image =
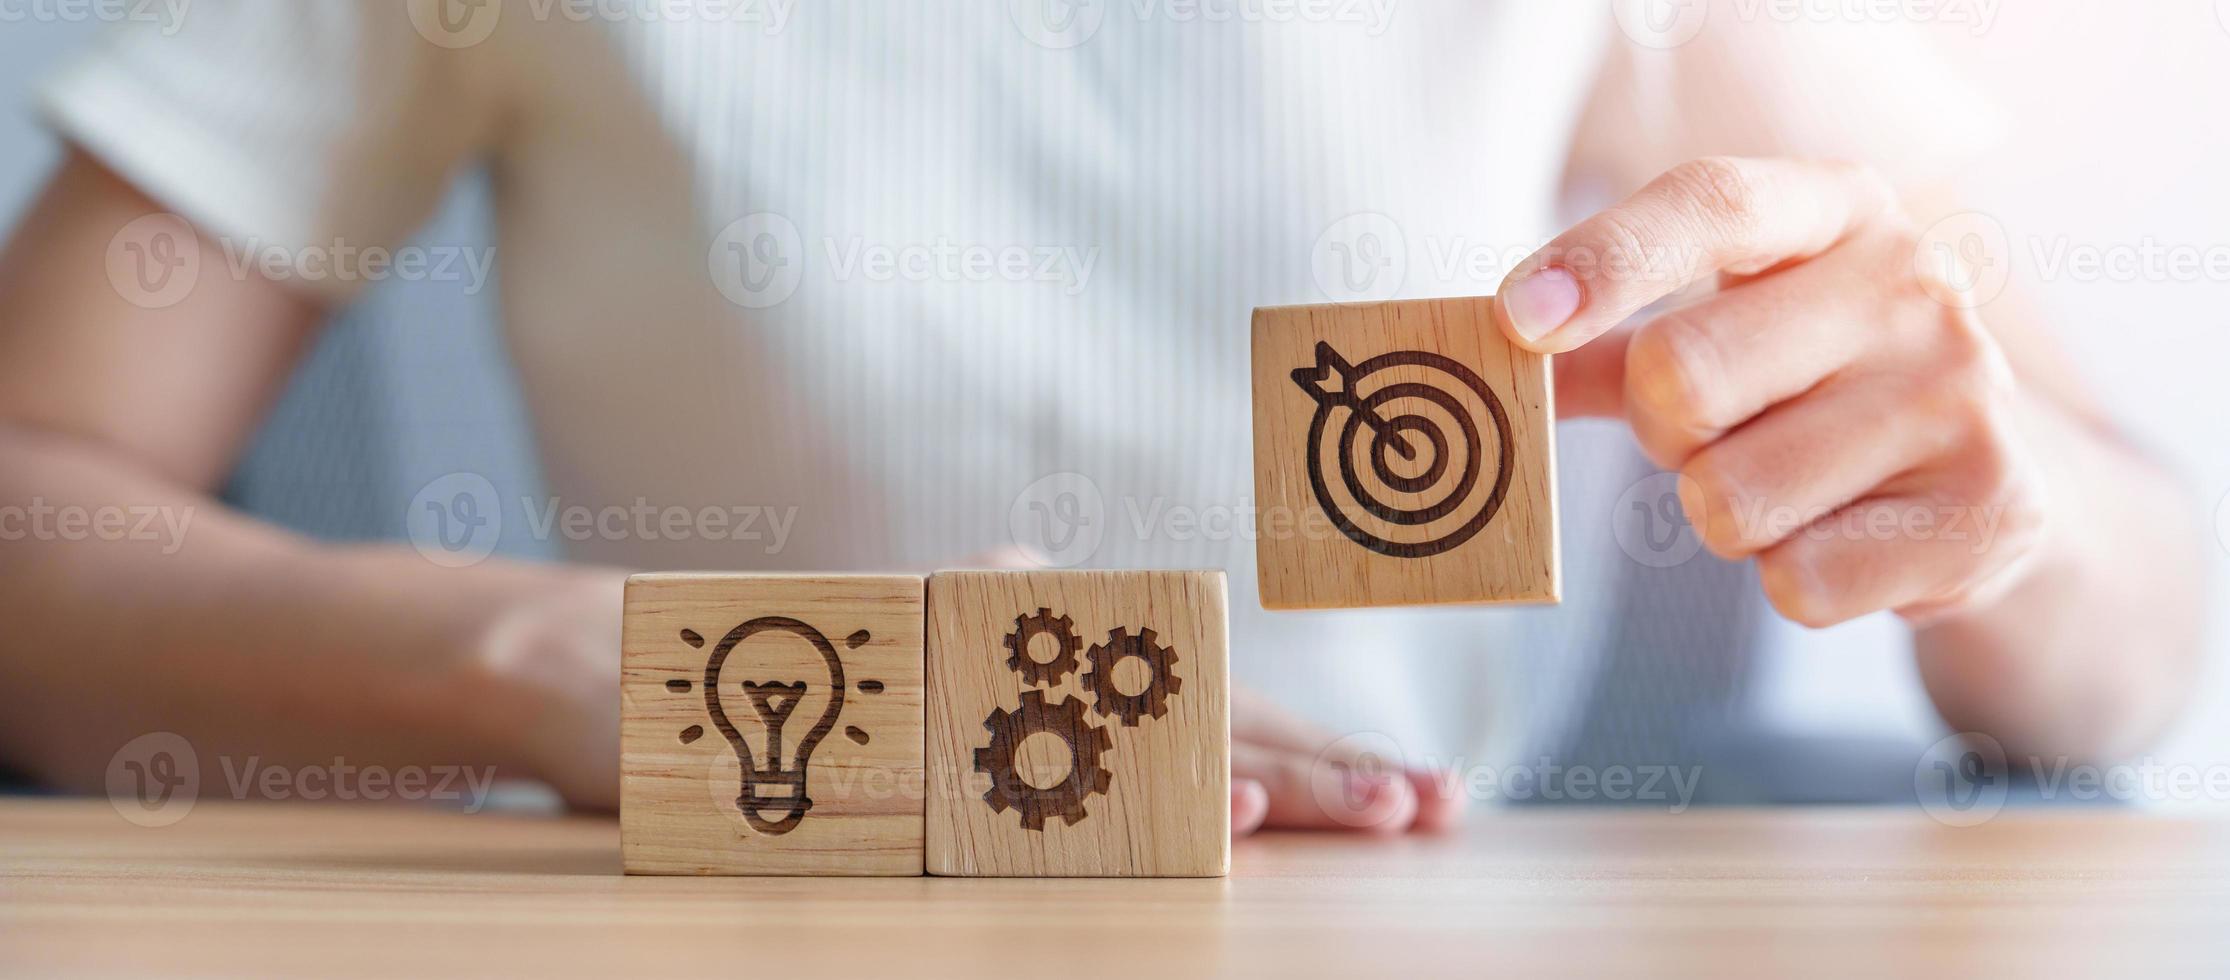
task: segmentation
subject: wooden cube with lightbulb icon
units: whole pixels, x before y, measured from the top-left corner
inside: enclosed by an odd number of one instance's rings
[[[1220,877],[1228,872],[1230,802],[1226,588],[1224,573],[1184,571],[938,572],[928,585],[928,730],[927,869],[931,874],[965,876]]]
[[[634,576],[626,585],[621,674],[622,726],[621,820],[624,868],[629,874],[919,876],[924,870],[924,579],[918,576],[658,574]]]

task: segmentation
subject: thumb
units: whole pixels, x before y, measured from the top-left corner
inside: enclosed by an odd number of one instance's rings
[[[1633,327],[1623,327],[1607,333],[1587,344],[1552,357],[1557,414],[1559,418],[1621,418],[1624,414],[1625,369],[1628,346],[1633,333]]]

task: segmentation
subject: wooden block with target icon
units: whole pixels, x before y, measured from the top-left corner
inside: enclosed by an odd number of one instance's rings
[[[1548,358],[1509,344],[1494,324],[1492,297],[1257,309],[1252,338],[1258,562],[1261,601],[1266,608],[1291,609],[1456,603],[1551,603],[1560,600],[1551,376]]]
[[[726,574],[664,574],[633,576],[626,586],[621,674],[621,821],[624,870],[632,874],[777,875],[919,875],[923,872],[924,580],[921,576],[794,576]]]
[[[930,874],[967,876],[1196,877],[1226,875],[1229,861],[1229,708],[1225,577],[1221,572],[1161,571],[940,572],[929,580],[929,657],[927,867]]]

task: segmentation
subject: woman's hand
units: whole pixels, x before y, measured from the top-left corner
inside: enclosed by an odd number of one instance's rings
[[[610,812],[618,810],[620,782],[620,702],[614,687],[620,675],[624,573],[592,568],[565,569],[565,580],[499,613],[480,647],[482,668],[506,694],[512,717],[519,719],[510,736],[516,741],[502,755],[527,761],[534,777],[551,785],[571,808]]]
[[[1232,695],[1232,827],[1234,836],[1245,836],[1261,829],[1354,831],[1381,834],[1445,830],[1459,823],[1465,804],[1452,778],[1436,773],[1389,771],[1383,764],[1295,717],[1251,691],[1235,690]]]
[[[1793,621],[1820,627],[1885,609],[1915,620],[1918,669],[1943,719],[1957,730],[1991,733],[2013,754],[2093,759],[2123,758],[2149,742],[2176,714],[2200,648],[2199,566],[2190,503],[2173,478],[2113,434],[2037,323],[1984,324],[1958,284],[1975,270],[1953,269],[1880,178],[1854,166],[1781,160],[1706,159],[1675,168],[1624,202],[1563,234],[1511,274],[1497,304],[1507,334],[1522,347],[1554,354],[1563,414],[1623,416],[1653,460],[1680,473],[1680,497],[1705,546],[1724,559],[1756,558],[1770,603]],[[1677,291],[1716,279],[1711,296],[1629,328],[1621,322]],[[1999,300],[1992,309],[2021,317],[2030,307]]]
[[[1563,234],[1512,273],[1498,303],[1506,333],[1524,348],[1558,354],[1558,389],[1564,415],[1623,415],[1651,459],[1682,474],[1679,495],[1706,548],[1725,559],[1756,558],[1770,603],[1795,622],[1822,627],[1883,609],[1921,620],[1972,609],[2008,592],[2030,566],[2046,528],[2047,499],[2025,435],[2014,377],[1997,342],[1952,285],[1956,270],[1940,269],[1886,183],[1863,168],[1843,164],[1716,158],[1678,166],[1624,202]],[[1613,329],[1654,302],[1715,277],[1717,293],[1631,328]]]

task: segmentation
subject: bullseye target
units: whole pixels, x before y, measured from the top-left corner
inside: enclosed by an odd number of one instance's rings
[[[1327,343],[1317,344],[1315,367],[1293,370],[1292,379],[1318,404],[1307,435],[1308,473],[1314,497],[1336,527],[1357,544],[1376,553],[1401,558],[1426,558],[1460,547],[1490,523],[1503,505],[1512,477],[1513,450],[1510,421],[1502,403],[1476,372],[1449,357],[1422,351],[1397,351],[1351,365]]]

